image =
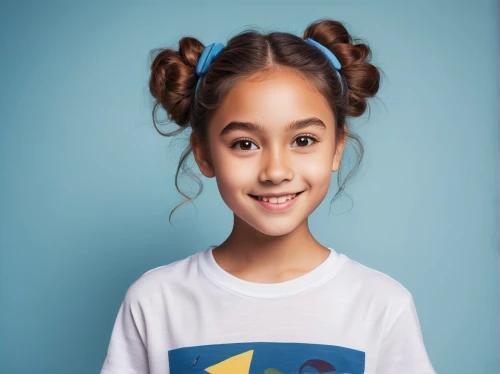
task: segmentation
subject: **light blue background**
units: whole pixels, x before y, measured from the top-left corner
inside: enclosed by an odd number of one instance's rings
[[[362,169],[346,189],[355,206],[346,195],[329,210],[329,203],[337,187],[335,182],[328,197],[311,217],[312,232],[320,242],[398,280],[413,293],[429,357],[438,373],[496,373],[499,347],[497,332],[498,169],[497,6],[495,0],[443,1],[249,1],[170,1],[140,2],[111,0],[98,2],[24,1],[0,4],[1,82],[0,183],[0,373],[86,374],[100,372],[118,309],[127,287],[147,270],[177,260],[221,242],[230,232],[232,215],[219,196],[214,179],[204,179],[205,189],[194,205],[184,206],[172,219],[178,230],[167,223],[170,210],[181,201],[173,180],[184,139],[172,140],[159,136],[151,122],[152,99],[148,91],[148,51],[158,47],[176,47],[181,36],[193,35],[205,43],[223,42],[249,25],[265,31],[285,31],[301,35],[308,23],[326,17],[343,21],[353,35],[363,37],[373,48],[373,62],[385,71],[378,101],[373,101],[371,114],[353,122],[353,130],[360,135],[366,147]]]

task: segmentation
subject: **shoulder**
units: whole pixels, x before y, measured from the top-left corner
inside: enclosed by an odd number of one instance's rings
[[[180,286],[196,276],[197,266],[196,260],[200,253],[198,252],[187,257],[149,270],[144,273],[129,286],[126,292],[125,299],[131,302],[147,301],[160,293],[164,293],[176,288],[176,286]]]
[[[412,297],[411,292],[397,280],[387,274],[353,260],[342,254],[345,258],[345,265],[343,268],[344,277],[351,287],[361,294],[374,299],[387,303],[403,305],[409,301]]]

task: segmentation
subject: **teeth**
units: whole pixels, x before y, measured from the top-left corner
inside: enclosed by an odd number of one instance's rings
[[[267,197],[257,196],[258,200],[266,202],[275,203],[273,204],[280,203],[284,203],[284,202],[292,199],[295,198],[296,194],[292,194],[290,195],[283,196],[277,197]]]

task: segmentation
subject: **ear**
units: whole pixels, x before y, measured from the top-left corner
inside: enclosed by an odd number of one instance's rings
[[[337,143],[334,157],[332,167],[332,171],[335,172],[339,170],[343,153],[346,144],[348,132],[348,130],[347,126],[344,126],[344,133],[345,135],[342,140]]]
[[[190,136],[190,143],[193,153],[195,160],[200,170],[205,177],[210,178],[214,177],[215,173],[213,168],[209,159],[208,152],[205,146],[198,138],[193,131]]]

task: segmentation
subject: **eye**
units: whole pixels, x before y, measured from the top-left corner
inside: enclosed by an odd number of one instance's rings
[[[231,148],[235,148],[244,151],[248,151],[253,150],[250,148],[252,144],[256,145],[251,140],[247,139],[239,139],[232,143],[233,144],[229,147]],[[241,144],[241,147],[237,147],[238,144]],[[253,148],[256,149],[258,148]]]
[[[298,142],[296,143],[300,146],[298,147],[306,147],[318,141],[316,137],[312,135],[308,134],[310,135],[301,135],[296,138],[294,142]],[[308,140],[312,140],[312,142],[308,144]]]

